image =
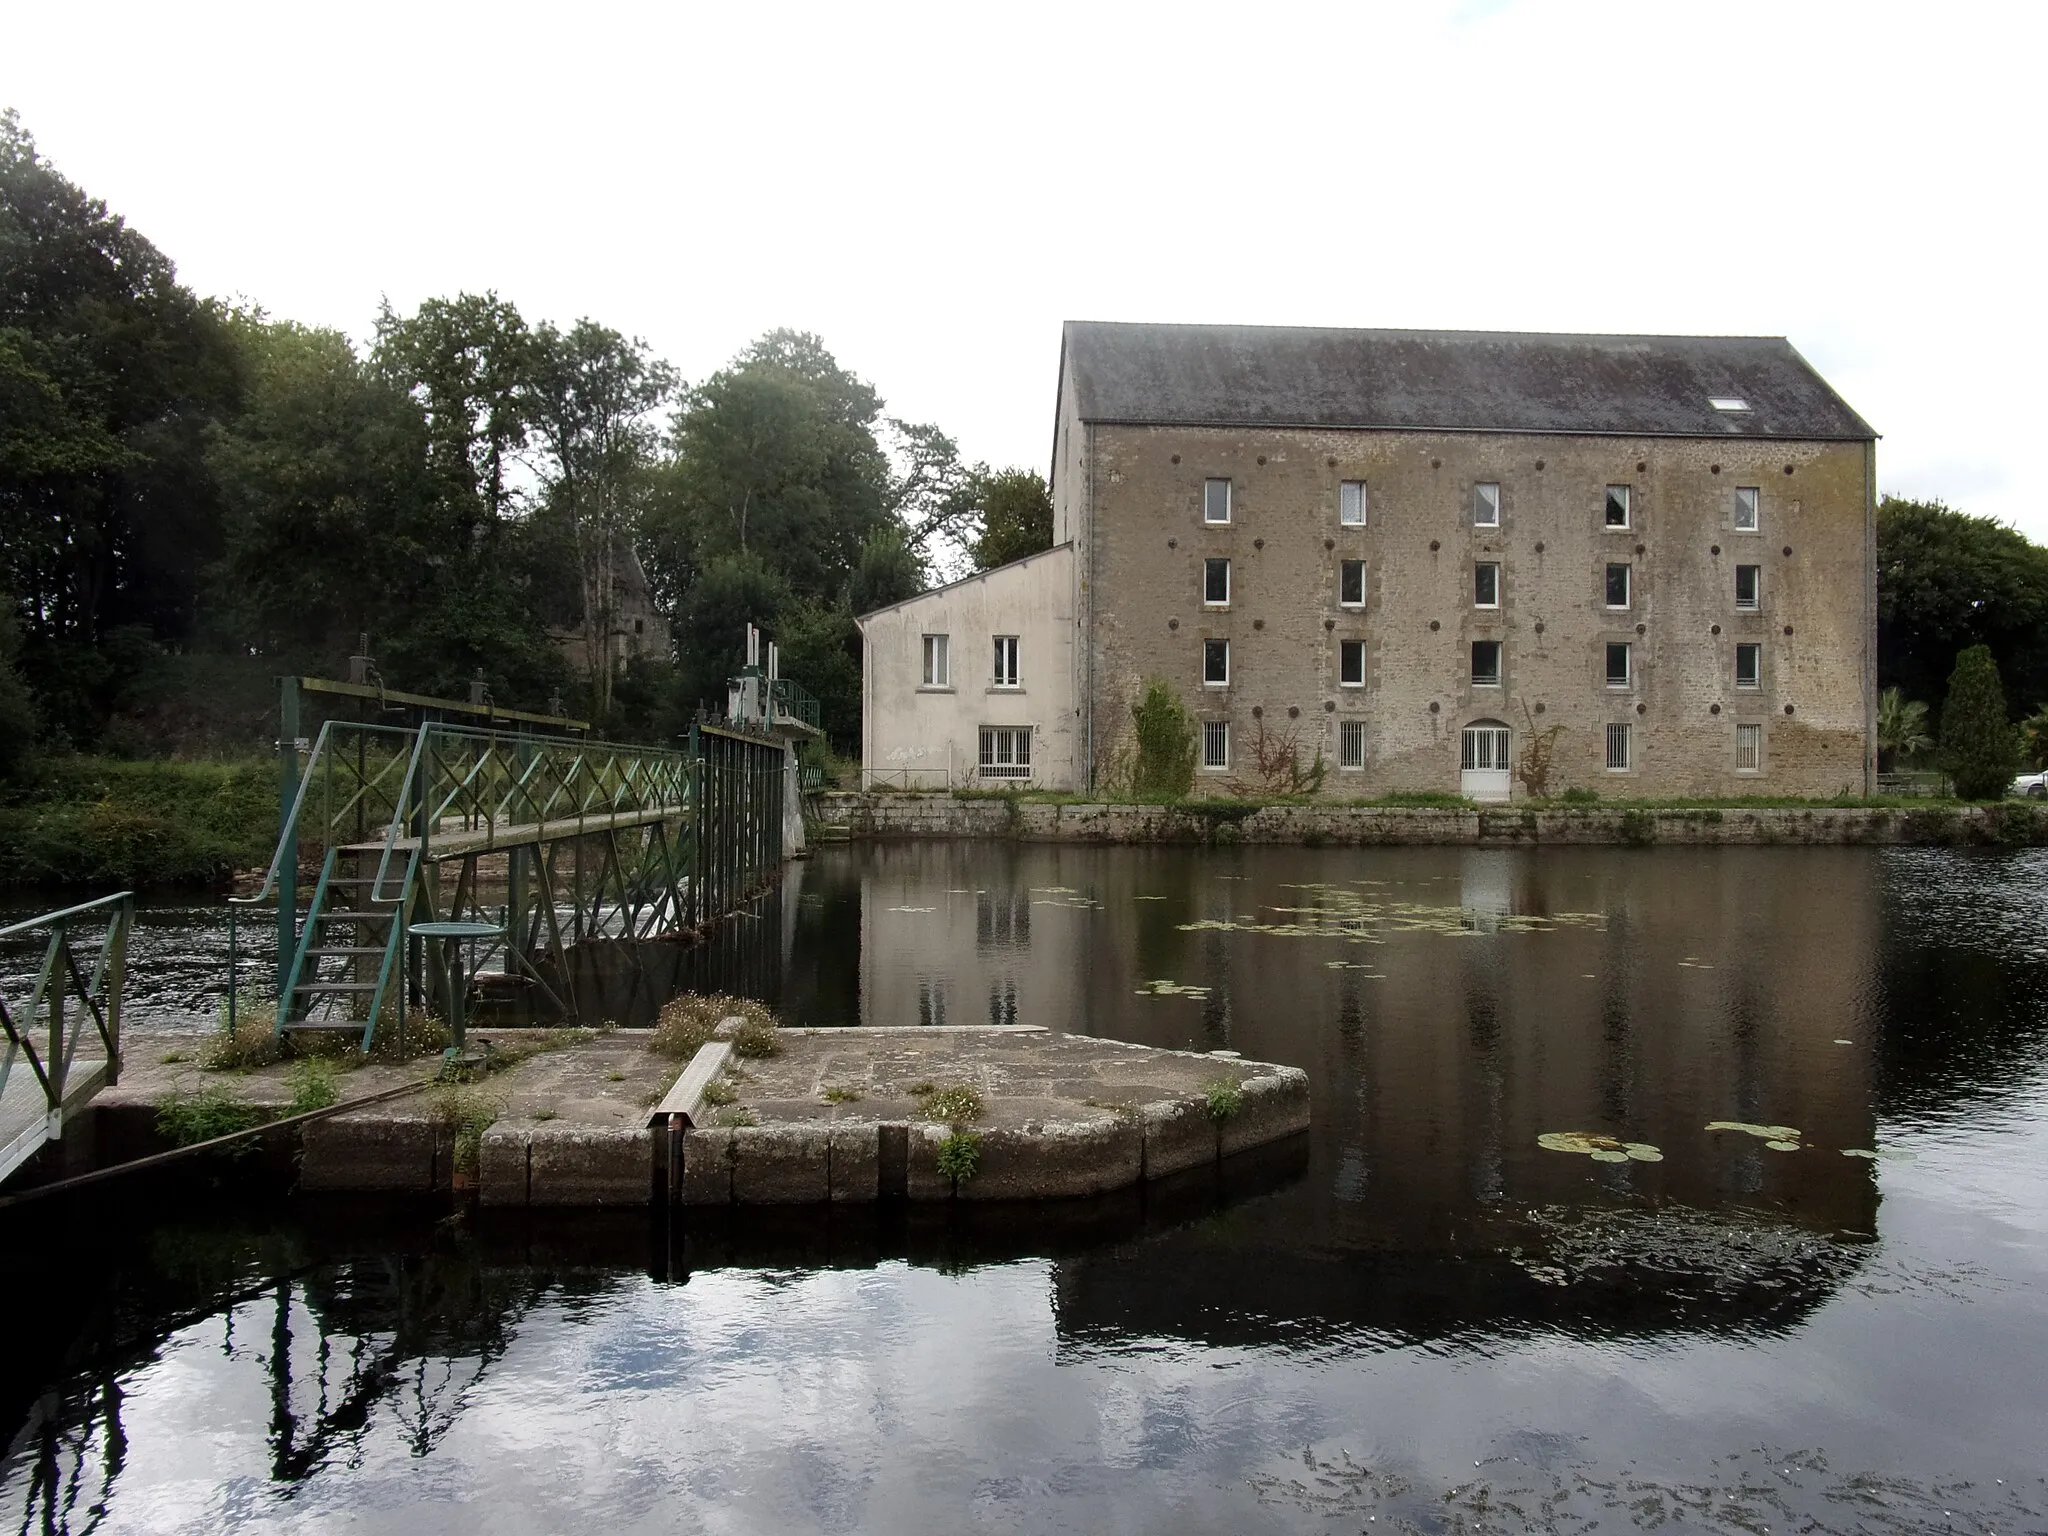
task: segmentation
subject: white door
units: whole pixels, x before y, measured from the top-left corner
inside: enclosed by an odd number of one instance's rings
[[[1462,732],[1460,789],[1462,794],[1476,801],[1506,801],[1511,797],[1510,748],[1510,729],[1498,721],[1482,721],[1466,726]]]

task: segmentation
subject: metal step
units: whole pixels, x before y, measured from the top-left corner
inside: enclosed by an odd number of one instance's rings
[[[380,911],[372,909],[340,908],[336,909],[324,909],[319,915],[319,920],[325,922],[393,921],[395,911]]]
[[[365,1026],[363,1021],[339,1022],[290,1021],[281,1026],[285,1032],[330,1033],[348,1033],[360,1036]]]
[[[346,947],[327,947],[309,948],[304,952],[307,957],[334,956],[381,956],[387,951],[384,945],[365,947],[358,946]]]
[[[315,979],[310,981],[300,981],[294,990],[295,994],[373,992],[379,990],[380,982],[334,981]]]

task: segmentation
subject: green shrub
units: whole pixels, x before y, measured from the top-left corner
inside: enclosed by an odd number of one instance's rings
[[[1132,792],[1136,798],[1178,799],[1187,796],[1193,785],[1197,748],[1194,721],[1176,691],[1165,680],[1150,680],[1139,703],[1134,708],[1136,755],[1131,771]]]
[[[735,1103],[738,1097],[737,1090],[725,1082],[715,1080],[705,1085],[702,1096],[706,1104],[715,1107],[722,1107]]]
[[[272,1118],[270,1111],[239,1101],[218,1084],[210,1084],[190,1096],[173,1093],[160,1103],[156,1123],[158,1133],[176,1146],[189,1146],[254,1127]],[[221,1150],[228,1155],[239,1155],[253,1147],[253,1140],[238,1147]]]
[[[325,1058],[313,1057],[294,1062],[287,1073],[287,1081],[292,1090],[292,1096],[285,1112],[288,1117],[329,1107],[338,1101],[339,1093],[337,1084],[338,1072],[334,1061]]]
[[[773,1014],[760,1002],[719,994],[684,994],[670,1000],[660,1011],[647,1048],[653,1053],[686,1062],[705,1044],[710,1042],[721,1019],[738,1015],[749,1025],[773,1032],[776,1022]]]
[[[973,1177],[978,1170],[982,1140],[981,1134],[972,1130],[956,1129],[938,1144],[936,1160],[939,1171],[957,1184]]]
[[[1574,805],[1582,805],[1597,804],[1601,798],[1597,792],[1584,786],[1576,786],[1566,789],[1557,797],[1560,803]]]
[[[929,1120],[954,1124],[978,1118],[984,1106],[981,1095],[973,1086],[965,1084],[942,1087],[926,1084],[923,1092],[912,1091],[919,1102],[920,1113]]]
[[[435,1119],[454,1132],[454,1166],[458,1172],[474,1175],[479,1164],[481,1137],[504,1111],[504,1100],[469,1087],[452,1086],[439,1090],[434,1096],[432,1108]]]
[[[766,1022],[756,1019],[748,1019],[735,1033],[732,1041],[734,1053],[744,1058],[761,1059],[779,1055],[781,1048],[778,1027],[772,1020]]]
[[[1968,647],[1958,655],[1940,722],[1941,765],[1951,776],[1959,799],[1983,801],[2003,798],[2018,768],[2021,756],[2018,736],[2007,718],[2004,698],[1995,659],[1986,645]]]
[[[131,762],[92,756],[46,759],[23,768],[0,808],[0,883],[141,886],[176,884],[224,885],[236,871],[264,864],[274,848],[277,822],[277,772],[271,764],[164,761]]]
[[[204,1069],[212,1071],[242,1070],[269,1064],[277,1060],[280,1053],[275,1031],[274,1005],[266,1003],[253,1012],[245,1006],[239,1009],[236,1027],[230,1032],[223,1017],[223,1025],[201,1050],[200,1063]]]
[[[1204,1090],[1205,1108],[1210,1118],[1220,1124],[1233,1118],[1241,1111],[1243,1099],[1241,1085],[1235,1081],[1224,1079],[1209,1083]]]

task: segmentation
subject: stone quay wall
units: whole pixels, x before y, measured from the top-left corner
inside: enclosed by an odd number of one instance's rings
[[[1601,806],[1495,807],[1403,807],[1290,804],[1257,806],[1197,801],[1174,804],[1074,804],[950,794],[840,793],[821,798],[822,825],[854,839],[941,838],[1110,844],[1262,844],[1307,846],[1560,844],[1565,845],[1839,845],[2048,846],[2048,809],[2017,802],[1989,806],[1904,808],[1850,806],[1639,808]]]

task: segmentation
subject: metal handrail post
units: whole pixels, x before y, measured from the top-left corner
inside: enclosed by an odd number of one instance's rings
[[[276,981],[280,1010],[285,1006],[287,973],[297,949],[296,902],[299,844],[298,818],[295,813],[299,790],[299,764],[297,746],[299,731],[299,684],[296,675],[280,678],[280,778],[281,856],[278,861],[278,888]]]

